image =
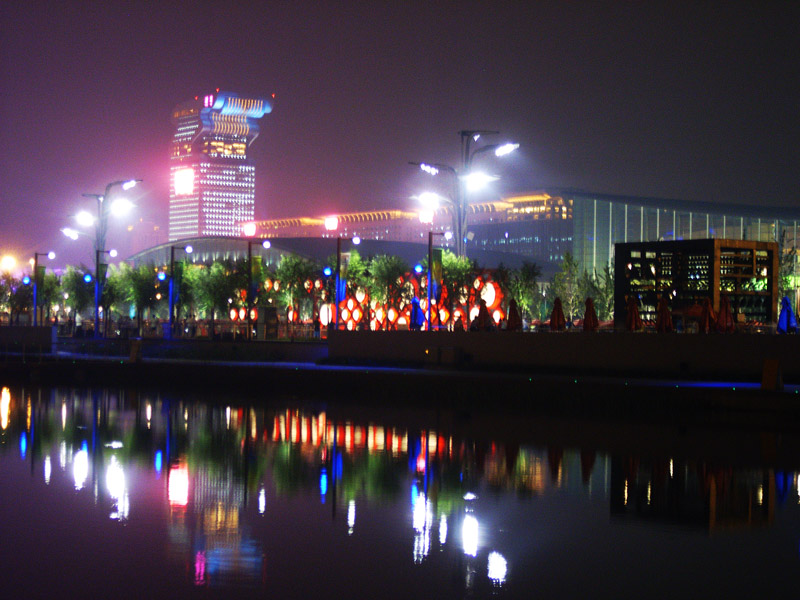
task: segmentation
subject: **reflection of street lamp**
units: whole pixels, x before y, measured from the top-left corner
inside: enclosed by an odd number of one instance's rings
[[[174,276],[174,266],[175,258],[174,254],[176,249],[182,249],[186,254],[190,254],[194,251],[191,245],[183,247],[170,246],[169,289],[169,322],[168,339],[172,339],[173,335],[174,319],[174,307],[176,298]]]
[[[438,175],[440,171],[445,171],[452,176],[453,184],[451,196],[444,199],[453,207],[454,233],[456,237],[456,253],[460,258],[466,254],[465,240],[468,208],[467,193],[479,189],[489,182],[494,181],[497,177],[478,172],[472,172],[472,164],[475,156],[492,150],[497,157],[504,156],[514,151],[520,145],[515,143],[493,144],[481,147],[474,151],[470,152],[471,143],[478,140],[482,135],[497,134],[497,131],[463,130],[458,133],[461,137],[461,166],[459,170],[445,164],[411,162],[410,164],[418,166],[427,173],[433,176]]]
[[[39,256],[45,256],[52,261],[55,257],[55,253],[51,251],[47,253],[42,253],[34,252],[33,276],[34,274],[33,283],[33,326],[37,326],[38,322],[38,296],[39,268],[38,260]],[[43,265],[42,272],[42,276],[44,273],[45,267]]]

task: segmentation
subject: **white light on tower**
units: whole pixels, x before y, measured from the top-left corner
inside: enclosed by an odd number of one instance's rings
[[[174,191],[176,196],[182,196],[191,195],[194,190],[194,169],[190,167],[186,168],[178,169],[173,173],[173,181]]]
[[[324,222],[325,229],[329,231],[333,231],[338,229],[338,217],[334,216],[328,216],[330,217],[325,217]]]
[[[253,222],[243,224],[243,232],[245,237],[251,237],[255,236],[256,232],[256,224]]]
[[[110,210],[113,215],[118,216],[123,216],[130,212],[134,205],[128,199],[124,198],[117,198],[111,205]]]

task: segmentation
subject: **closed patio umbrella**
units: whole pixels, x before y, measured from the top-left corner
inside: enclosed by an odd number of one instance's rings
[[[599,324],[593,300],[590,296],[585,302],[585,310],[583,324],[584,332],[592,332],[597,331]]]
[[[554,301],[554,304],[550,320],[550,328],[554,331],[564,331],[566,323],[560,298],[556,297]]]
[[[639,331],[643,329],[643,324],[640,316],[636,299],[634,296],[630,296],[627,302],[626,327],[628,331]]]
[[[733,333],[735,330],[735,324],[732,313],[729,300],[727,295],[722,295],[720,299],[720,308],[716,326],[717,331],[721,333]]]
[[[702,311],[699,324],[699,331],[703,333],[708,333],[713,327],[716,320],[716,317],[714,313],[710,298],[704,298],[702,305]]]
[[[659,301],[657,311],[656,329],[658,333],[671,333],[673,330],[672,314],[667,302],[666,298],[662,296]]]
[[[509,304],[508,315],[506,330],[509,331],[520,331],[522,328],[522,321],[516,300],[512,299]]]

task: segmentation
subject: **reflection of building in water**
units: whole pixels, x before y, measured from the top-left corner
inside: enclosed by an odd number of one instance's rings
[[[712,531],[729,528],[764,526],[772,523],[775,507],[775,477],[772,470],[750,470],[729,468],[717,468],[701,463],[679,463],[672,460],[642,464],[637,459],[612,459],[610,507],[612,515],[633,516],[644,519],[702,528]]]

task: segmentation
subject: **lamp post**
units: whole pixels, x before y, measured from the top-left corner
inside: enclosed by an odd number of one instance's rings
[[[490,151],[494,151],[496,157],[501,157],[512,152],[518,148],[520,144],[512,143],[485,145],[471,152],[470,147],[472,142],[476,142],[482,135],[494,135],[500,133],[496,131],[476,130],[463,130],[458,132],[461,138],[461,161],[460,170],[443,163],[431,163],[409,162],[432,176],[438,175],[441,170],[452,176],[453,186],[450,197],[445,199],[452,206],[454,227],[456,253],[460,258],[466,255],[467,215],[468,211],[467,192],[498,178],[478,172],[472,172],[472,166],[475,156]]]
[[[113,258],[117,256],[117,251],[113,249],[109,250],[101,249],[97,249],[95,255],[96,261],[94,294],[95,306],[95,317],[94,338],[105,337],[100,334],[100,327],[99,310],[103,286],[105,282],[107,269],[107,264],[101,263],[101,259],[102,255],[107,254]]]
[[[433,240],[433,236],[445,236],[444,232],[437,232],[429,231],[428,238],[428,258],[427,281],[427,312],[428,330],[432,331],[431,311],[432,289],[432,262]]]
[[[193,251],[191,244],[184,247],[170,246],[169,286],[168,290],[169,296],[169,322],[168,339],[172,339],[174,330],[174,309],[176,298],[174,271],[175,255],[175,249],[182,250],[187,254],[191,254]]]
[[[342,238],[340,235],[337,239],[337,251],[336,274],[336,283],[334,299],[334,309],[335,313],[334,322],[334,327],[338,332],[339,324],[339,304],[341,300],[340,296],[342,292],[340,289],[343,283],[341,277],[342,240],[348,238]],[[353,245],[359,245],[361,241],[358,236],[355,236],[350,239]]]
[[[252,316],[253,302],[255,295],[253,280],[252,247],[254,243],[260,243],[263,248],[268,250],[271,246],[271,242],[268,240],[248,239],[248,287],[246,296],[247,308],[247,321],[248,329],[246,339],[251,341],[252,337]]]
[[[55,258],[55,253],[51,251],[47,253],[34,252],[33,279],[33,326],[38,326],[38,293],[39,271],[39,266],[38,262],[39,256],[45,256],[51,260]]]

